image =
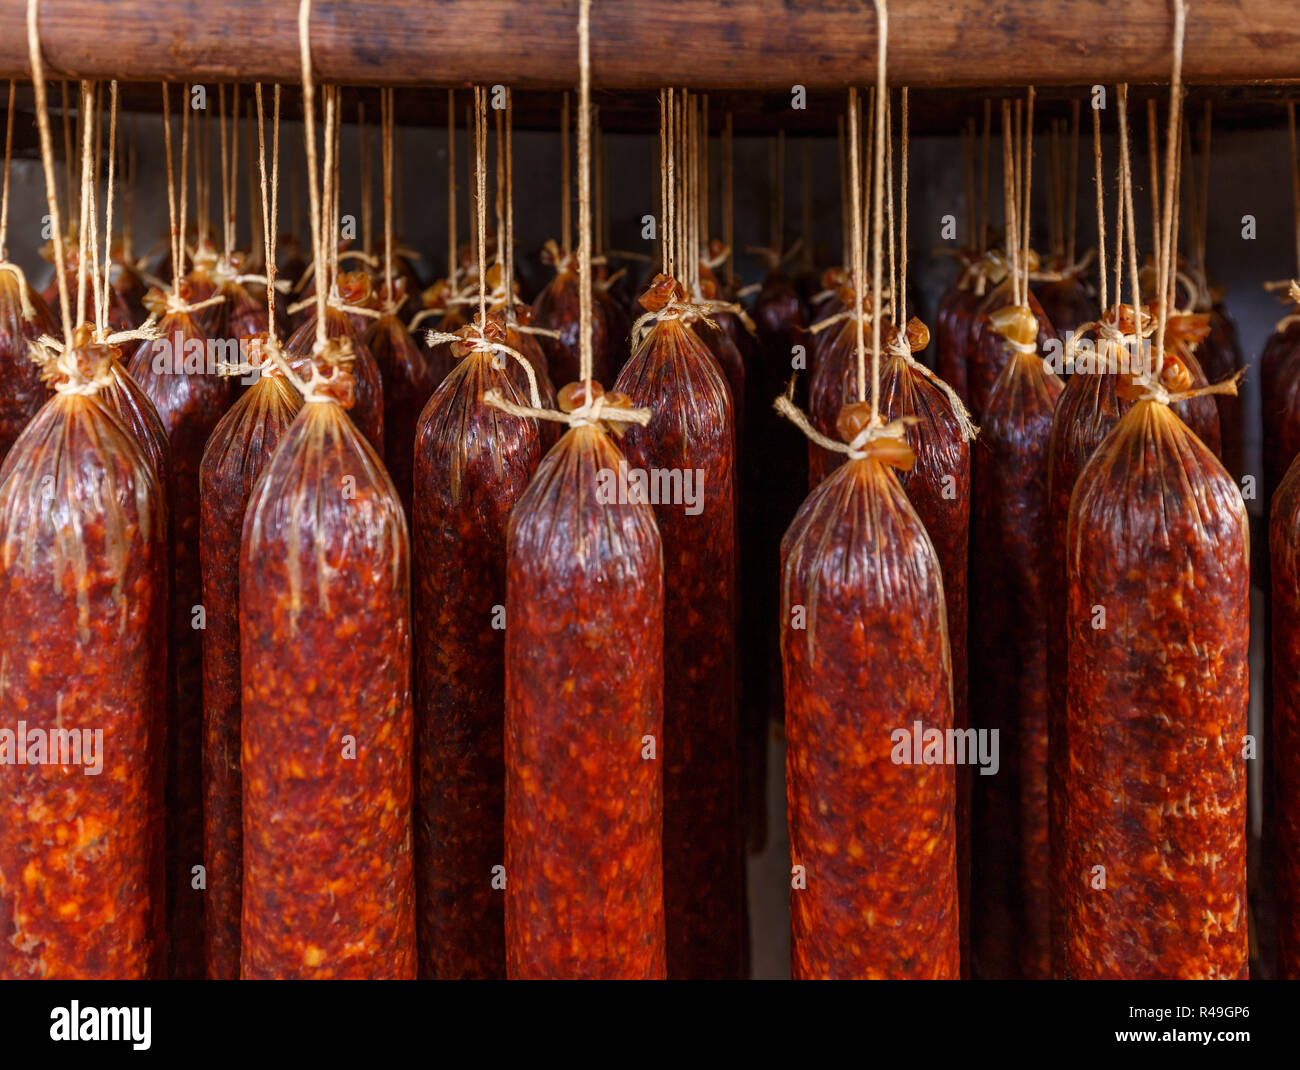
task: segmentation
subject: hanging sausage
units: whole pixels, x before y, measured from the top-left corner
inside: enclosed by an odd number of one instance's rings
[[[0,826],[0,969],[1,978],[141,979],[158,974],[162,912],[162,799],[167,561],[165,496],[145,451],[96,395],[110,379],[111,346],[96,342],[90,328],[72,329],[41,52],[33,9],[29,40],[47,201],[54,234],[55,271],[62,318],[61,341],[44,340],[36,352],[54,394],[22,431],[0,467],[0,635],[22,657],[0,656],[0,691],[15,722],[0,729],[0,774],[5,810]]]
[[[297,374],[308,372],[317,335],[316,318],[323,316],[325,336],[330,339],[348,338],[351,344],[355,401],[348,414],[377,452],[384,450],[384,389],[380,371],[368,346],[363,343],[358,322],[377,318],[378,312],[369,306],[374,298],[370,276],[364,271],[338,272],[340,251],[331,226],[330,240],[321,244],[322,258],[315,262],[311,297],[289,307],[289,312],[304,311],[304,319],[284,345]],[[338,175],[336,86],[326,90],[326,126],[323,142],[325,153],[322,197],[327,219],[337,219]],[[323,309],[315,299],[316,288],[324,286],[326,297]]]
[[[740,839],[734,652],[735,606],[735,428],[729,388],[718,364],[682,316],[701,313],[688,303],[686,286],[670,275],[659,275],[640,300],[647,312],[634,327],[637,342],[614,387],[635,406],[654,409],[648,425],[631,425],[623,436],[629,490],[638,479],[648,486],[664,549],[664,658],[673,667],[664,684],[664,884],[669,977],[738,977],[743,957],[743,850]],[[681,257],[683,277],[694,281],[699,255],[690,238],[685,211],[677,212],[677,192],[670,178],[666,232],[679,227],[664,258],[670,272]],[[689,113],[689,102],[682,100],[682,118]]]
[[[971,725],[999,740],[998,774],[976,777],[973,810],[972,936],[975,973],[981,977],[1048,976],[1048,874],[1046,630],[1024,626],[1046,620],[1048,549],[1048,441],[1061,381],[1046,369],[1038,347],[1039,323],[1030,303],[1029,197],[1032,176],[1033,88],[1026,107],[1024,164],[1018,162],[1005,199],[1013,300],[989,314],[988,327],[1008,356],[987,397],[979,441],[973,453],[974,505],[972,512],[970,602],[977,615],[971,633]],[[1010,102],[1003,102],[1003,143],[1010,151],[1012,127]]]
[[[956,782],[953,767],[904,758],[898,736],[951,735],[953,706],[942,575],[932,543],[892,470],[909,468],[914,460],[901,422],[884,423],[878,408],[884,115],[884,28],[875,125],[872,357],[869,384],[859,294],[853,295],[857,356],[857,401],[843,407],[838,443],[819,434],[784,396],[777,407],[826,448],[847,454],[849,460],[813,489],[782,541],[781,637],[786,713],[786,772],[791,852],[792,971],[795,978],[957,977],[960,972],[955,830]],[[858,189],[859,124],[855,89],[849,91],[851,188]],[[853,280],[865,279],[859,199],[853,197]]]
[[[29,285],[20,267],[8,261],[6,243],[12,139],[13,135],[15,83],[11,80],[7,113],[2,206],[0,210],[0,462],[4,458],[22,430],[49,397],[49,391],[41,381],[40,368],[28,355],[28,345],[42,336],[57,333],[54,319],[43,299]]]
[[[379,298],[382,315],[372,321],[361,336],[361,342],[372,354],[379,370],[383,388],[384,438],[384,456],[387,467],[409,516],[412,502],[412,470],[417,420],[436,383],[432,370],[425,356],[398,314],[406,300],[405,279],[394,274],[393,239],[393,143],[392,89],[381,90],[383,107],[382,128],[384,229],[384,282]]]
[[[170,519],[171,563],[169,637],[167,819],[169,976],[183,978],[203,976],[203,888],[195,886],[193,868],[203,862],[201,770],[203,608],[199,554],[199,468],[207,438],[231,402],[232,383],[209,369],[207,339],[196,321],[190,284],[178,271],[170,295],[154,289],[146,300],[152,312],[160,315],[156,338],[140,342],[127,369],[155,406],[170,440],[170,463],[167,493]],[[168,90],[163,86],[164,129],[170,178],[171,138]],[[182,109],[182,161],[187,143],[189,107]],[[172,263],[185,263],[178,236],[173,248]],[[174,185],[169,181],[169,206],[175,211]]]
[[[466,327],[450,346],[458,361],[421,413],[416,437],[413,527],[415,607],[416,810],[417,894],[421,978],[500,978],[506,976],[505,899],[497,874],[504,861],[504,757],[506,534],[511,511],[528,486],[540,457],[537,420],[513,416],[483,401],[491,390],[516,406],[532,401],[506,369],[512,358],[482,330]]]
[[[511,514],[507,540],[505,872],[507,974],[513,978],[663,978],[665,973],[662,762],[671,743],[663,731],[664,568],[659,536],[651,506],[633,496],[610,493],[610,476],[628,464],[613,438],[631,420],[644,425],[651,415],[592,381],[591,309],[589,0],[579,7],[580,71],[578,159],[579,174],[580,375],[559,393],[562,412],[511,406],[495,393],[487,399],[511,413],[565,422],[570,428],[546,456]]]
[[[246,507],[254,487],[302,406],[301,398],[270,355],[279,343],[273,334],[247,338],[247,366],[258,377],[212,430],[200,465],[200,552],[206,625],[203,643],[203,746],[204,854],[207,870],[205,905],[205,969],[208,979],[237,979],[240,973],[243,854],[241,758],[241,678],[239,616],[240,549]],[[278,193],[279,86],[275,93],[270,209],[265,199],[267,183],[261,86],[256,86],[263,202],[266,221],[267,305],[274,321],[276,197]]]
[[[1069,878],[1064,849],[1067,826],[1065,808],[1068,750],[1066,739],[1067,630],[1066,539],[1071,495],[1081,471],[1129,406],[1116,391],[1120,357],[1139,340],[1134,331],[1135,314],[1132,307],[1121,303],[1123,278],[1120,263],[1122,259],[1124,216],[1119,212],[1116,221],[1115,307],[1107,307],[1108,285],[1106,263],[1099,264],[1100,302],[1105,311],[1101,323],[1079,325],[1074,346],[1083,350],[1072,362],[1054,412],[1048,447],[1048,529],[1046,540],[1051,566],[1044,585],[1047,591],[1048,773],[1049,909],[1050,960],[1053,979],[1062,978],[1066,935],[1063,911]],[[1099,111],[1093,110],[1093,129],[1098,247],[1105,256],[1105,208]],[[1086,337],[1089,348],[1079,344]]]
[[[562,383],[575,381],[577,374],[580,290],[573,251],[570,244],[571,224],[570,170],[571,146],[569,135],[569,97],[565,93],[561,113],[562,241],[547,240],[541,255],[542,263],[553,268],[555,275],[533,302],[534,321],[541,327],[559,333],[557,338],[544,337],[542,343],[552,381]],[[593,377],[599,381],[611,381],[614,365],[620,361],[620,351],[626,346],[626,318],[606,290],[598,287],[593,291]]]
[[[244,522],[239,573],[242,700],[242,804],[244,829],[241,976],[247,978],[413,979],[416,975],[415,906],[411,816],[413,736],[408,532],[400,500],[375,450],[345,413],[353,394],[349,338],[329,339],[326,330],[326,289],[316,293],[316,333],[309,380],[298,385],[305,403],[252,490]],[[304,107],[315,263],[324,268],[326,240],[316,163],[314,91],[306,18],[302,19]],[[327,91],[325,113],[328,132],[337,103]]]
[[[1248,964],[1245,865],[1246,775],[1242,749],[1247,730],[1249,589],[1248,525],[1240,491],[1218,460],[1168,405],[1179,396],[1162,382],[1165,328],[1176,260],[1171,194],[1180,116],[1180,50],[1176,49],[1165,164],[1162,253],[1153,364],[1125,383],[1135,400],[1080,474],[1072,499],[1068,526],[1067,861],[1065,976],[1084,978],[1245,978]],[[1127,161],[1126,86],[1119,97],[1122,157]]]

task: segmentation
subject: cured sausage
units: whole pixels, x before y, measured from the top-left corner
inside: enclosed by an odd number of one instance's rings
[[[1263,461],[1266,494],[1275,494],[1300,447],[1300,323],[1294,329],[1272,337],[1266,346],[1262,360],[1261,407],[1263,419]]]
[[[1080,474],[1072,499],[1068,528],[1067,865],[1065,976],[1080,978],[1245,978],[1247,970],[1246,846],[1246,773],[1242,738],[1247,734],[1249,589],[1248,522],[1239,490],[1212,452],[1163,404],[1142,398],[1124,415]]]
[[[1207,386],[1210,382],[1193,350],[1208,334],[1210,329],[1207,316],[1198,314],[1170,314],[1166,328],[1167,350],[1162,375],[1166,381],[1185,381],[1188,387],[1197,388]],[[1222,460],[1222,439],[1216,398],[1210,394],[1176,401],[1173,408],[1183,422]]]
[[[382,452],[384,448],[384,390],[379,368],[368,346],[361,341],[361,335],[350,314],[329,304],[326,310],[326,335],[330,339],[347,338],[352,342],[355,403],[349,414],[376,451]],[[304,374],[309,367],[316,336],[316,307],[313,303],[300,326],[296,329],[285,344],[285,350],[293,359],[294,370]],[[339,300],[348,305],[364,308],[371,296],[371,281],[364,272],[343,272],[337,277],[337,291]]]
[[[213,313],[210,337],[234,342],[266,331],[268,317],[265,303],[257,299],[247,286],[236,280],[246,269],[246,256],[236,251],[220,259],[215,266],[216,291],[225,299],[212,307]]]
[[[106,382],[99,392],[100,400],[116,414],[124,425],[133,435],[151,462],[160,487],[166,489],[168,485],[170,448],[167,434],[155,405],[136,382],[119,359],[115,356],[108,371],[112,381]]]
[[[579,307],[580,290],[576,259],[560,251],[557,242],[547,241],[542,254],[542,262],[556,267],[556,274],[533,302],[533,320],[538,326],[560,332],[558,340],[544,336],[541,343],[553,382],[568,383],[578,379]],[[592,293],[592,340],[593,378],[598,381],[610,381],[627,342],[628,322],[622,310],[604,288],[594,287]]]
[[[665,972],[662,761],[671,742],[663,736],[663,557],[653,511],[647,503],[597,496],[626,460],[605,428],[590,423],[571,428],[544,458],[511,516],[507,539],[506,719],[506,966],[510,978],[664,978]],[[570,384],[561,395],[561,406],[572,412],[586,400],[581,384]]]
[[[839,415],[845,404],[856,398],[856,321],[849,318],[823,332],[832,336],[820,349],[809,387],[808,414],[812,425],[823,434],[834,439]],[[844,455],[825,448],[810,439],[807,446],[809,484],[814,487],[843,462]],[[892,328],[887,315],[882,312],[881,339],[888,338]],[[853,305],[853,290],[846,288],[842,295],[842,305],[847,309]],[[870,298],[864,297],[864,317],[869,318]],[[870,325],[864,321],[864,330]]]
[[[969,329],[967,355],[968,403],[978,424],[982,419],[994,383],[1009,360],[1012,351],[1005,338],[992,327],[991,318],[998,310],[1012,305],[1012,279],[1008,278],[986,295],[978,307]],[[1050,342],[1058,337],[1031,288],[1027,305],[1037,317],[1039,328],[1036,342],[1039,353],[1046,353]]]
[[[527,487],[541,456],[535,420],[518,418],[484,403],[485,392],[495,389],[515,405],[529,403],[498,355],[471,349],[439,385],[420,417],[415,444],[413,529],[416,746],[416,847],[420,977],[425,978],[501,978],[505,976],[505,895],[493,881],[493,868],[504,864],[505,761],[504,757],[506,533],[511,512]]]
[[[514,323],[507,323],[502,308],[489,314],[489,325],[486,330],[487,335],[494,340],[501,341],[524,356],[532,367],[542,405],[547,408],[554,408],[557,396],[554,381],[548,372],[547,361],[538,336],[518,328],[531,324],[532,311],[526,306],[516,306]],[[539,429],[542,451],[546,452],[560,439],[561,425],[549,421]],[[528,376],[518,362],[513,359],[507,362],[508,373],[513,377],[518,390],[526,395],[529,389]]]
[[[664,885],[669,978],[738,978],[744,961],[744,851],[740,833],[738,732],[735,702],[735,429],[729,389],[719,366],[693,330],[676,316],[658,320],[628,361],[614,386],[636,406],[653,409],[648,426],[630,425],[623,437],[630,491],[638,474],[649,488],[662,542],[664,565],[664,660],[671,667],[664,684],[663,788],[664,792]],[[648,311],[659,311],[669,300],[686,298],[680,283],[660,275],[641,298]]]
[[[80,337],[48,372],[56,392],[19,437],[0,470],[0,680],[4,720],[0,732],[0,978],[143,979],[156,972],[162,896],[161,857],[167,555],[164,494],[145,451],[94,393],[107,379],[113,351]]]
[[[1080,472],[1128,406],[1116,393],[1117,375],[1098,362],[1077,361],[1061,393],[1054,412],[1048,450],[1049,517],[1047,539],[1050,567],[1046,584],[1048,598],[1047,609],[1048,750],[1049,878],[1050,903],[1049,928],[1052,974],[1058,980],[1063,974],[1065,934],[1064,905],[1068,875],[1064,846],[1067,825],[1065,807],[1068,748],[1066,744],[1067,621],[1066,540],[1071,495]]]
[[[70,312],[75,322],[96,322],[93,288],[87,285],[85,299],[79,318],[75,307],[77,302],[79,250],[76,245],[65,244],[64,253]],[[108,311],[108,325],[112,331],[127,331],[136,326],[134,315],[121,292],[114,288],[110,288]],[[57,277],[52,277],[45,290],[38,295],[47,309],[57,309],[61,306]],[[42,254],[53,263],[53,243],[49,242],[43,247]]]
[[[403,281],[398,277],[395,285],[393,305],[388,304],[386,295],[381,292],[381,306],[394,309],[370,323],[360,341],[371,352],[379,371],[383,389],[384,437],[383,454],[386,466],[407,512],[411,516],[414,454],[416,427],[420,414],[438,382],[426,356],[395,312],[404,300]]]
[[[911,470],[898,470],[896,476],[930,538],[939,562],[943,583],[952,680],[954,726],[961,731],[968,727],[968,661],[967,656],[968,568],[971,498],[971,445],[966,414],[957,412],[948,394],[937,383],[937,377],[920,363],[896,350],[881,368],[880,405],[885,420],[916,418],[905,430],[906,441],[916,458]],[[957,766],[956,835],[962,954],[963,963],[969,963],[970,811],[972,785],[971,765]],[[911,352],[924,351],[929,339],[928,330],[916,318],[907,325],[907,338]]]
[[[167,490],[171,555],[169,642],[168,749],[166,804],[167,830],[167,864],[168,972],[175,979],[203,977],[203,892],[194,886],[193,867],[203,862],[202,776],[202,631],[195,611],[202,603],[199,527],[200,523],[199,470],[207,438],[229,405],[233,384],[208,369],[207,338],[189,312],[182,308],[167,312],[158,323],[160,338],[143,341],[132,356],[127,370],[154,405],[168,437],[170,452]],[[149,299],[152,308],[165,306],[168,298],[155,289]],[[177,296],[186,303],[192,296],[187,280],[181,279]]]
[[[1057,335],[1062,341],[1082,325],[1096,321],[1099,313],[1096,302],[1077,275],[1067,274],[1063,277],[1032,285],[1032,290]]]
[[[1279,974],[1284,979],[1300,979],[1300,551],[1300,467],[1293,463],[1277,490],[1271,504],[1269,524],[1272,593],[1271,610],[1273,697],[1272,719],[1277,850]]]
[[[40,366],[30,357],[29,344],[44,335],[56,335],[57,327],[48,307],[38,293],[30,288],[21,274],[8,268],[0,262],[0,307],[0,462],[4,458],[22,430],[46,402],[51,393],[41,381]],[[24,310],[24,296],[31,313],[30,318]]]
[[[969,405],[969,392],[967,359],[970,327],[985,293],[982,285],[984,260],[981,254],[970,252],[962,256],[962,270],[941,297],[936,310],[936,368],[940,378],[952,387],[964,404]]]
[[[376,451],[346,416],[352,385],[345,358],[320,354],[314,359],[333,367],[325,383],[309,384],[306,402],[254,487],[244,519],[239,577],[242,702],[242,799],[244,842],[241,976],[247,979],[280,978],[406,979],[416,977],[415,902],[411,819],[413,738],[408,533],[402,505]]]
[[[691,328],[710,351],[726,378],[732,400],[737,456],[744,440],[745,358],[735,337],[745,329],[735,312],[713,310],[710,314],[713,324],[697,318],[690,321]],[[721,301],[721,285],[706,266],[701,266],[700,292],[705,301]]]
[[[205,966],[208,979],[239,978],[243,831],[241,812],[240,750],[241,692],[239,617],[239,556],[245,510],[255,483],[302,406],[299,394],[271,364],[223,417],[210,436],[200,468],[200,550],[203,603],[208,614],[203,642],[203,747],[204,853],[207,869],[205,905]],[[257,336],[248,354],[251,364],[261,365],[265,336]]]
[[[1209,382],[1217,382],[1230,378],[1243,368],[1245,364],[1236,326],[1222,305],[1216,302],[1208,310],[1208,333],[1197,352],[1204,372]],[[1213,397],[1218,410],[1222,449],[1221,456],[1226,468],[1235,478],[1240,479],[1243,473],[1241,406],[1241,398],[1234,394],[1218,394]]]
[[[930,538],[888,465],[896,455],[885,438],[867,446],[865,456],[842,465],[812,491],[783,539],[780,641],[785,684],[787,796],[792,863],[792,971],[794,978],[957,978],[960,970],[954,814],[956,781],[952,765],[896,762],[898,733],[948,732],[954,725],[941,570]],[[850,440],[862,429],[853,414],[866,406],[848,406],[840,437]]]
[[[973,460],[974,476],[970,603],[976,615],[971,632],[970,722],[978,731],[997,732],[999,761],[997,774],[975,776],[972,821],[972,938],[975,973],[981,977],[1048,976],[1048,862],[1046,622],[1048,590],[1048,454],[1053,415],[1063,384],[1047,370],[1034,344],[1039,328],[1033,311],[1025,306],[1006,305],[993,313],[989,325],[1011,352],[989,395]]]

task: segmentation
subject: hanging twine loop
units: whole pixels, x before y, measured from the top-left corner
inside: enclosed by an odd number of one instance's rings
[[[508,401],[499,389],[492,389],[485,393],[484,402],[517,417],[539,419],[565,424],[571,428],[593,426],[621,437],[628,424],[647,426],[652,416],[651,409],[634,407],[626,395],[619,393],[605,394],[600,384],[593,380],[569,384],[560,393],[560,410],[545,409],[538,405],[522,406]]]
[[[428,330],[425,334],[425,341],[430,347],[443,343],[449,343],[452,356],[460,360],[474,352],[492,354],[495,368],[504,368],[503,357],[513,358],[524,369],[529,387],[529,396],[533,408],[540,409],[542,405],[535,370],[531,362],[520,352],[506,343],[506,330],[498,321],[490,316],[485,319],[477,313],[473,321],[455,332]]]
[[[88,397],[95,395],[113,383],[112,362],[121,353],[117,348],[92,343],[89,332],[84,326],[77,331],[78,339],[82,344],[58,353],[45,367],[43,377],[57,394]]]
[[[790,381],[786,391],[775,400],[774,407],[777,412],[795,425],[812,441],[824,449],[858,460],[872,457],[904,470],[910,470],[914,462],[914,455],[906,443],[906,429],[921,421],[913,415],[886,422],[866,420],[865,425],[855,429],[846,442],[822,434],[812,425],[806,416],[793,402],[794,380]],[[864,415],[869,415],[867,403],[856,403],[845,407],[840,417],[864,406]]]
[[[245,346],[247,359],[235,362],[219,362],[216,369],[218,375],[227,377],[264,376],[286,375],[284,369],[291,366],[289,360],[277,338],[271,334],[261,332],[241,339],[241,344]]]
[[[913,316],[904,329],[891,330],[887,349],[892,359],[901,362],[912,372],[920,375],[942,392],[950,405],[963,439],[968,442],[974,440],[980,433],[962,399],[949,384],[916,359],[913,354],[924,350],[930,341],[930,331],[919,318]]]
[[[649,287],[639,300],[642,306],[648,310],[633,323],[631,335],[633,351],[637,350],[655,325],[675,319],[685,321],[694,317],[716,330],[718,326],[711,316],[713,309],[709,303],[688,300],[684,286],[670,275],[660,273],[652,281]]]

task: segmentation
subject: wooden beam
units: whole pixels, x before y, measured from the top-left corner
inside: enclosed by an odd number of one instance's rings
[[[608,0],[592,5],[592,85],[609,88],[649,88],[667,84],[719,89],[834,89],[873,81],[877,23],[870,0]],[[1170,0],[895,0],[891,7],[890,80],[895,85],[934,86],[1051,85],[1167,81],[1170,63]],[[576,0],[313,0],[312,47],[320,80],[351,84],[436,86],[503,83],[522,88],[555,88],[577,82]],[[298,80],[297,0],[41,0],[40,31],[50,77],[114,78],[137,81]],[[1184,78],[1190,83],[1300,82],[1300,20],[1294,0],[1193,0],[1188,21]],[[26,0],[6,0],[0,8],[0,77],[26,77],[29,72],[25,26]]]

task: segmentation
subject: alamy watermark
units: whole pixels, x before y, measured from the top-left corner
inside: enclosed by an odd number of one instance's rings
[[[177,330],[171,334],[156,338],[151,344],[151,368],[155,375],[221,375],[236,367],[246,367],[263,359],[260,351],[253,354],[254,359],[250,361],[250,351],[257,343],[251,338],[207,338],[187,337],[184,332]],[[258,373],[251,369],[240,380],[248,385],[257,380]]]
[[[604,468],[597,470],[596,483],[597,501],[603,505],[617,504],[682,505],[687,516],[699,515],[703,510],[705,474],[704,469],[650,468],[630,468],[625,460],[620,460],[617,469]]]
[[[25,721],[19,720],[16,729],[0,728],[0,765],[82,765],[84,775],[98,776],[103,770],[103,730],[54,728],[48,730],[28,727]]]
[[[999,729],[951,728],[925,728],[921,721],[915,721],[911,728],[898,728],[891,731],[890,736],[892,742],[891,759],[896,765],[979,765],[981,775],[995,775],[1000,768]]]

